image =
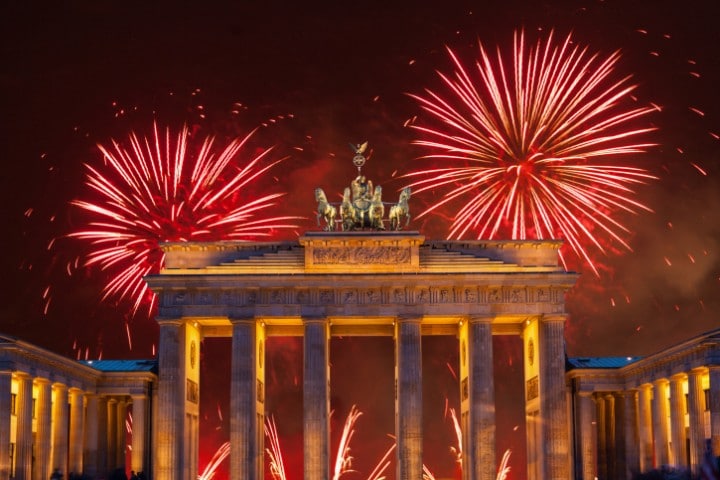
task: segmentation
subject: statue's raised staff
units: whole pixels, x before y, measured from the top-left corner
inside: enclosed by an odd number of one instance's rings
[[[410,220],[409,205],[408,201],[411,195],[411,187],[404,187],[400,194],[398,203],[390,208],[388,217],[390,222],[390,226],[391,230],[401,230],[402,226],[401,225],[404,218],[406,228],[409,224]]]
[[[315,198],[318,203],[317,210],[317,220],[318,226],[321,226],[321,218],[324,218],[326,224],[324,228],[325,231],[335,231],[335,219],[337,215],[337,209],[329,203],[325,194],[322,188],[315,188]]]

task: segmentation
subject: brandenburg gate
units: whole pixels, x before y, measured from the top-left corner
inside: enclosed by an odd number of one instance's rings
[[[529,479],[568,480],[571,459],[564,351],[565,294],[578,278],[558,265],[558,241],[428,241],[418,231],[320,231],[307,233],[294,242],[267,242],[165,243],[165,269],[146,280],[159,297],[159,373],[155,463],[155,480],[197,479],[199,397],[201,385],[199,369],[201,339],[208,337],[232,337],[230,437],[230,478],[236,480],[263,479],[265,392],[265,339],[271,336],[303,336],[303,392],[304,480],[329,480],[329,340],[331,336],[389,336],[395,340],[395,391],[396,479],[422,480],[422,372],[421,339],[423,335],[452,335],[458,339],[460,356],[459,384],[463,438],[463,479],[496,479],[495,414],[492,335],[518,335],[523,338]]]
[[[230,426],[230,479],[257,480],[264,478],[265,338],[275,336],[303,336],[303,400],[304,480],[330,480],[329,436],[329,340],[331,336],[390,336],[394,339],[396,467],[397,480],[423,479],[422,376],[421,336],[426,335],[453,335],[459,341],[463,479],[468,480],[492,480],[496,478],[495,419],[492,335],[522,335],[524,344],[524,368],[527,423],[528,473],[530,480],[567,480],[570,476],[569,414],[565,381],[565,294],[578,277],[559,266],[559,241],[427,241],[420,233],[399,231],[409,223],[410,187],[403,188],[398,203],[388,210],[389,233],[385,231],[383,192],[362,174],[368,142],[351,146],[358,175],[345,190],[339,209],[332,205],[321,188],[315,188],[318,227],[324,219],[324,231],[307,233],[295,242],[269,242],[165,243],[165,266],[159,275],[147,277],[148,284],[159,296],[159,370],[155,470],[155,480],[197,479],[199,391],[199,345],[204,337],[231,337]]]

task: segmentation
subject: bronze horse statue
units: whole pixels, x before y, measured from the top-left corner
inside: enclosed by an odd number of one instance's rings
[[[337,209],[329,203],[325,194],[321,188],[315,188],[315,198],[318,203],[317,212],[317,220],[318,226],[321,226],[321,218],[325,219],[326,225],[324,230],[329,231],[335,231],[335,219],[337,215]]]
[[[405,226],[409,225],[410,217],[408,201],[411,195],[411,187],[405,187],[400,194],[398,204],[391,206],[388,217],[390,222],[390,226],[391,230],[399,230],[402,228],[400,220],[405,219]]]

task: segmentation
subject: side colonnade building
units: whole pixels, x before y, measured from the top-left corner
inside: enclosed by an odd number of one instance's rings
[[[56,469],[66,479],[71,474],[84,474],[89,478],[106,478],[116,469],[126,470],[128,457],[134,470],[150,472],[152,467],[151,452],[153,390],[157,387],[157,362],[153,360],[100,360],[79,362],[48,351],[13,337],[0,335],[0,479],[33,480],[47,480]],[[132,437],[129,445],[126,424],[129,412],[132,416]],[[128,456],[128,445],[132,453]]]
[[[690,470],[697,475],[705,459],[706,448],[715,459],[720,456],[720,330],[715,330],[673,346],[648,357],[569,358],[568,384],[572,393],[571,399],[574,416],[575,467],[579,478],[587,480],[631,479],[633,473],[668,467]]]

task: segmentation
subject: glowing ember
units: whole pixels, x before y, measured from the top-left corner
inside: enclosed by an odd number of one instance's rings
[[[632,198],[632,187],[656,178],[645,170],[619,163],[620,157],[644,151],[654,144],[641,142],[637,139],[655,129],[634,125],[656,108],[649,106],[624,109],[636,86],[629,83],[630,77],[612,80],[613,69],[620,57],[618,51],[604,59],[574,44],[569,36],[557,45],[552,34],[532,47],[526,46],[524,33],[516,33],[511,69],[498,49],[494,60],[481,44],[475,77],[463,65],[456,55],[448,49],[455,68],[454,75],[439,74],[448,92],[442,95],[427,89],[424,95],[412,95],[437,126],[412,125],[423,137],[415,142],[431,151],[425,158],[437,160],[445,166],[412,172],[414,191],[447,189],[443,199],[426,210],[422,215],[435,211],[449,202],[464,200],[464,204],[454,215],[450,236],[458,239],[472,233],[478,238],[494,238],[502,235],[517,239],[564,238],[573,251],[598,273],[587,252],[587,244],[605,252],[597,235],[607,235],[629,250],[625,235],[629,230],[610,216],[615,211],[636,212],[650,209]]]
[[[155,124],[152,136],[143,138],[131,133],[125,145],[113,140],[112,147],[98,146],[105,161],[100,165],[86,164],[87,172],[86,182],[93,194],[89,199],[77,199],[71,203],[88,214],[87,222],[69,236],[88,241],[91,249],[83,263],[87,266],[97,266],[109,275],[103,289],[104,297],[132,301],[134,314],[146,302],[150,311],[154,300],[142,277],[158,272],[162,265],[163,256],[158,244],[165,241],[206,241],[248,239],[271,236],[275,230],[296,227],[292,222],[296,217],[261,217],[283,194],[273,193],[254,198],[252,191],[264,178],[264,174],[283,159],[268,160],[273,148],[265,149],[254,155],[246,155],[247,144],[253,133],[233,140],[222,149],[216,149],[213,136],[194,143],[186,126],[174,137],[167,128],[163,133]]]

